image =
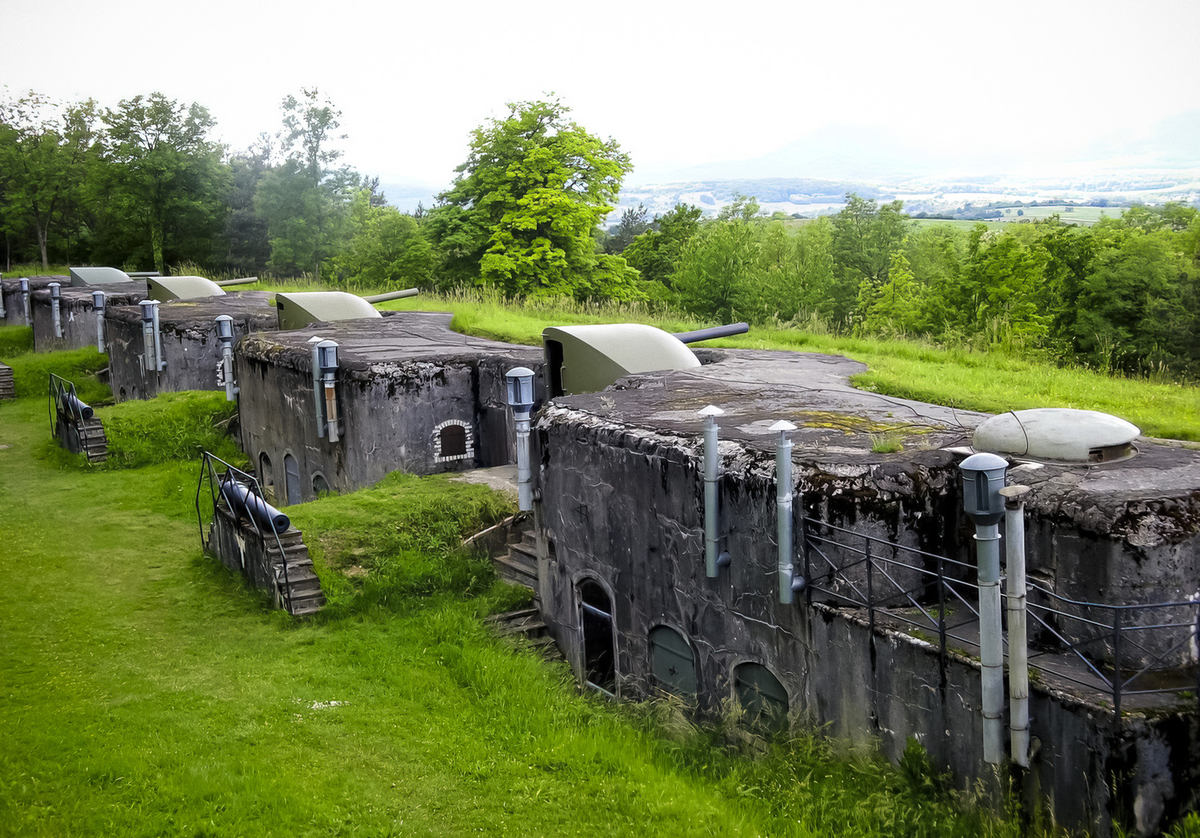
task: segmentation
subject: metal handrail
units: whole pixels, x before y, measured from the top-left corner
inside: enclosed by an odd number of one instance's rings
[[[202,551],[209,552],[209,541],[205,539],[203,515],[200,504],[201,491],[207,481],[215,517],[223,494],[218,488],[222,482],[232,479],[245,486],[260,499],[263,499],[261,486],[255,476],[245,472],[210,452],[205,451],[202,458],[201,471],[197,486],[195,507],[197,512]],[[293,613],[292,606],[290,578],[286,554],[276,530],[272,525],[269,532],[275,541],[283,568],[284,594],[285,607],[289,614]],[[265,541],[264,530],[253,515],[248,514],[241,516],[229,503],[226,498],[226,505],[235,518],[244,517],[248,520],[255,533]],[[219,476],[217,464],[224,467],[224,474]]]
[[[974,575],[974,565],[803,516],[801,540],[807,602],[812,603],[814,592],[839,604],[866,609],[869,627],[874,630],[877,612],[883,611],[888,619],[917,628],[937,629],[938,651],[944,667],[949,639],[977,645],[978,639],[955,633],[959,627],[972,624],[979,616],[969,592],[978,590],[976,583],[946,576],[946,568],[960,568]],[[1150,672],[1164,671],[1171,655],[1200,638],[1200,602],[1191,601],[1133,604],[1094,603],[1067,598],[1032,583],[1028,589],[1055,601],[1059,607],[1031,602],[1026,606],[1034,621],[1059,645],[1055,652],[1074,654],[1095,680],[1086,681],[1049,659],[1050,650],[1029,655],[1030,666],[1087,689],[1100,689],[1111,697],[1118,721],[1123,697],[1187,692],[1194,689],[1200,702],[1200,667],[1197,685],[1132,689],[1138,679]],[[1140,632],[1185,629],[1187,633],[1164,650],[1156,652],[1138,640]],[[1112,645],[1112,675],[1105,674],[1105,666],[1084,654],[1085,646],[1108,642]],[[1072,641],[1052,623],[1051,617],[1096,630],[1092,635]],[[1137,617],[1156,609],[1194,611],[1180,620],[1165,616],[1144,624],[1136,624]],[[1131,676],[1123,671],[1131,651],[1141,652],[1144,660]],[[919,578],[915,584],[904,586],[893,569],[914,572]],[[965,607],[964,620],[947,624],[948,607],[956,610],[958,605]],[[1090,608],[1111,615],[1111,619],[1093,619]],[[829,547],[848,555],[849,561],[840,561]],[[881,558],[879,546],[890,551],[890,558]],[[850,537],[845,540],[834,540],[834,533]],[[856,569],[862,574],[857,580],[850,575]],[[920,616],[904,612],[914,608]],[[936,600],[936,615],[930,611]],[[1064,610],[1071,606],[1081,613]]]
[[[57,437],[59,430],[59,416],[64,413],[74,419],[78,429],[85,420],[80,406],[84,404],[78,397],[74,383],[51,372],[48,379],[48,406],[50,419],[51,435]],[[83,435],[79,433],[79,441],[85,457],[90,456],[90,444]]]

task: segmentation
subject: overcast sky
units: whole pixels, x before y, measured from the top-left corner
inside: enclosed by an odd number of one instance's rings
[[[0,0],[5,37],[0,48],[0,83],[12,97],[32,89],[66,101],[94,97],[104,105],[150,91],[206,106],[216,119],[219,138],[234,149],[246,147],[260,132],[277,132],[282,98],[315,85],[341,109],[347,163],[386,182],[447,186],[466,154],[471,128],[506,112],[504,103],[558,94],[588,131],[615,138],[632,156],[638,179],[700,163],[759,157],[829,125],[874,125],[951,155],[955,148],[1070,145],[1070,139],[1116,130],[1138,133],[1162,118],[1200,107],[1200,0],[1019,0],[993,3],[808,0],[706,4],[649,0],[605,2],[422,2],[206,0],[195,4],[153,0]]]

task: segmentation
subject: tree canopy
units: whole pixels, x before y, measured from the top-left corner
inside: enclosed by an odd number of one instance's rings
[[[510,103],[507,117],[493,120],[473,130],[469,159],[457,168],[458,176],[450,189],[442,193],[429,221],[430,232],[443,253],[442,273],[450,283],[477,282],[499,288],[509,297],[532,295],[626,298],[636,295],[635,274],[621,258],[597,253],[592,231],[611,210],[631,161],[615,141],[598,139],[569,118],[569,108],[557,101]]]

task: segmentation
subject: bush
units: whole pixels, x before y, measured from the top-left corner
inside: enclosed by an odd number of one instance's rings
[[[199,459],[206,450],[232,463],[244,463],[245,459],[236,443],[230,436],[230,426],[236,414],[236,403],[227,401],[224,392],[188,391],[163,394],[149,401],[131,401],[105,408],[98,413],[104,425],[109,445],[109,458],[103,467],[116,469],[137,468],[157,464]]]
[[[45,396],[48,391],[49,375],[53,373],[75,384],[78,397],[89,404],[109,402],[112,398],[110,389],[95,378],[95,374],[107,366],[108,358],[92,347],[75,350],[49,353],[29,353],[5,362],[13,369],[16,397]]]
[[[32,352],[33,348],[33,332],[31,326],[0,326],[0,361]]]

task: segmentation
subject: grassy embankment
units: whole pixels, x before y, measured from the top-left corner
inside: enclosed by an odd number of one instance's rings
[[[755,327],[746,335],[707,342],[704,346],[804,351],[845,355],[868,365],[869,370],[851,379],[856,386],[885,395],[992,413],[1039,407],[1068,407],[1108,412],[1134,423],[1148,436],[1200,442],[1200,387],[1108,375],[1085,369],[1057,367],[1053,364],[1004,352],[941,348],[914,341],[861,339],[800,331],[796,329]],[[380,308],[446,310],[455,312],[454,327],[460,331],[517,343],[540,345],[541,330],[549,325],[626,321],[651,323],[672,332],[712,325],[656,316],[638,306],[585,306],[550,302],[514,308],[480,295],[464,294],[440,297],[430,295],[382,304]]]
[[[479,617],[512,599],[486,565],[453,549],[462,535],[508,511],[504,502],[482,487],[395,475],[377,488],[289,508],[314,550],[333,605],[317,620],[293,623],[200,552],[192,505],[198,464],[186,458],[210,431],[197,419],[220,407],[194,395],[101,410],[113,429],[114,459],[135,468],[90,468],[52,448],[40,393],[0,405],[0,570],[3,574],[0,631],[0,835],[569,835],[1016,835],[1012,824],[960,811],[915,751],[897,771],[869,755],[835,759],[832,745],[809,735],[769,745],[740,736],[733,726],[697,729],[670,703],[623,707],[577,694],[566,669],[490,638]],[[156,457],[121,453],[146,446],[126,431],[136,426],[145,439],[188,438],[178,447]],[[28,379],[43,361],[27,355],[13,360],[19,379]],[[350,580],[329,569],[350,564],[368,570],[367,582]],[[86,357],[59,369],[77,381],[85,377]]]

